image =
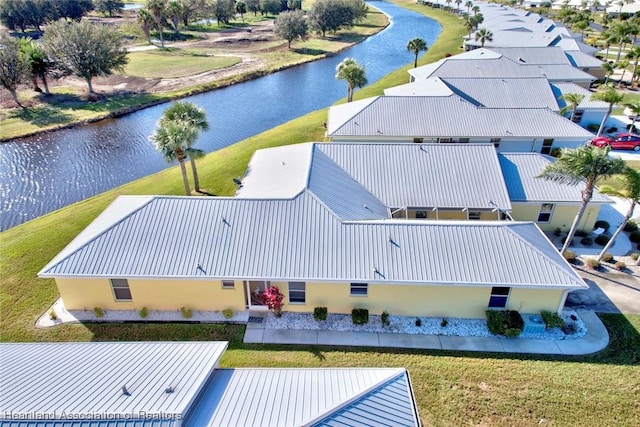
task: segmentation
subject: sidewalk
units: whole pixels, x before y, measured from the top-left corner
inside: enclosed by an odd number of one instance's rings
[[[571,356],[591,354],[606,348],[609,342],[609,336],[605,327],[594,312],[587,310],[577,310],[589,332],[583,338],[563,340],[510,339],[501,337],[476,337],[421,335],[363,332],[345,332],[333,331],[264,329],[264,323],[248,323],[245,333],[243,343],[313,345],[378,347],[383,348],[400,348],[511,353],[548,354]]]

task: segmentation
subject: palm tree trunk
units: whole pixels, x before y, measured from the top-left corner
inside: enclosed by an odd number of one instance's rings
[[[353,89],[349,84],[348,89],[348,101],[346,102],[350,102],[352,101],[353,93]]]
[[[10,90],[10,92],[14,101],[19,107],[24,108],[25,108],[19,101],[17,96],[17,92],[14,88],[14,90]]]
[[[636,73],[638,65],[638,62],[640,58],[639,56],[638,58],[636,58],[634,62],[634,66],[632,74],[632,83],[636,78]]]
[[[606,121],[608,118],[612,110],[613,106],[611,103],[608,108],[607,112],[604,116],[597,134],[598,137],[602,135],[605,125]]]
[[[587,182],[585,188],[582,193],[583,202],[578,211],[567,236],[564,244],[560,252],[563,256],[568,248],[577,230],[578,225],[580,222],[588,204],[592,198],[593,190],[593,183]]]
[[[623,221],[619,227],[616,230],[599,255],[597,259],[599,261],[601,261],[606,252],[613,246],[615,240],[623,230],[626,225],[630,219],[633,215],[636,204],[634,200],[631,200],[631,205],[625,216]]]
[[[419,53],[415,53],[414,66],[414,68],[417,68],[418,54]]]
[[[194,182],[194,188],[196,192],[200,192],[200,190],[199,179],[195,162],[195,158],[190,158],[190,163],[191,165]]]
[[[623,43],[621,42],[618,46],[618,52],[616,58],[616,63],[619,62],[621,56]]]
[[[184,159],[180,159],[179,162],[181,170],[186,195],[190,197],[191,193],[188,178],[185,164]]]
[[[41,77],[43,84],[45,88],[45,95],[50,95],[50,91],[48,86],[48,82],[47,79],[46,74],[43,74],[39,77]]]
[[[623,71],[621,76],[619,85],[623,84],[623,80],[626,70],[626,68],[623,68]]]
[[[164,45],[163,35],[162,26],[162,24],[160,23],[158,23],[157,28],[158,26],[158,32],[161,45],[162,48],[166,47]]]

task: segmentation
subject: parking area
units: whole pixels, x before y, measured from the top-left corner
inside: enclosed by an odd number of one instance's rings
[[[578,267],[576,270],[588,285],[590,289],[571,292],[568,296],[565,306],[569,308],[583,308],[602,313],[640,314],[640,266],[631,265],[631,260],[627,271],[621,272],[608,268],[604,271],[593,271]]]

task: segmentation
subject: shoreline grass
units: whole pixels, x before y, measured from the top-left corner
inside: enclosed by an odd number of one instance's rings
[[[405,366],[410,374],[423,425],[499,425],[518,426],[541,425],[640,425],[638,366],[640,362],[640,315],[600,315],[611,335],[611,346],[596,355],[571,358],[532,355],[340,348],[275,345],[245,345],[241,343],[242,327],[201,324],[87,324],[66,325],[45,330],[34,328],[34,322],[58,296],[54,280],[37,279],[36,273],[116,197],[121,194],[182,194],[179,168],[174,167],[122,186],[0,233],[0,270],[3,276],[0,291],[0,341],[88,341],[123,340],[230,340],[230,345],[221,362],[222,367],[256,367],[283,366],[294,367]],[[232,195],[235,189],[231,178],[241,176],[254,150],[261,148],[322,139],[327,109],[307,115],[206,156],[199,163],[203,187],[216,194]],[[460,36],[465,33],[457,17],[403,0],[393,0],[399,4],[436,16],[443,26],[443,32],[419,63],[424,64],[458,51]],[[406,82],[410,64],[355,93],[357,99],[382,93],[385,87]]]

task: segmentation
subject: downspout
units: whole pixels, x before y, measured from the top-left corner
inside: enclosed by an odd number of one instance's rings
[[[556,311],[558,315],[560,315],[565,304],[568,294],[571,291],[567,289],[566,288],[563,292],[557,311]]]

